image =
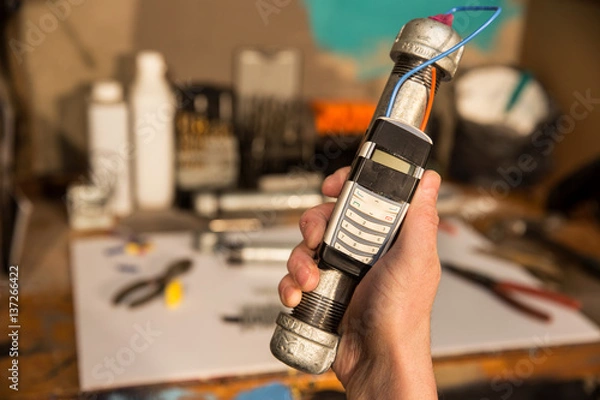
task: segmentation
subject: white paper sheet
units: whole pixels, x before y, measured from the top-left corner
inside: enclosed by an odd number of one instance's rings
[[[72,243],[72,265],[80,380],[82,390],[86,390],[256,373],[282,371],[288,368],[271,356],[268,346],[273,327],[245,329],[235,324],[221,323],[222,315],[235,315],[243,305],[277,303],[277,284],[286,272],[284,265],[255,268],[228,268],[219,257],[194,253],[191,249],[191,234],[149,234],[155,249],[143,258],[124,255],[108,256],[106,250],[122,243],[116,238],[80,239]],[[596,341],[600,340],[600,330],[581,314],[542,300],[524,299],[533,305],[551,313],[554,318],[551,324],[540,323],[520,314],[500,303],[488,293],[447,272],[442,278],[434,309],[432,349],[434,356],[441,356]],[[162,271],[170,261],[185,257],[193,258],[194,269],[180,278],[185,288],[184,301],[176,311],[167,309],[161,299],[135,310],[113,306],[110,301],[115,292],[125,284],[144,276],[154,276]],[[467,227],[458,224],[458,234],[453,236],[443,232],[439,234],[439,251],[442,259],[484,271],[488,274],[534,285],[535,280],[513,265],[474,252],[472,247],[485,245],[485,240]],[[265,238],[286,241],[300,240],[297,228],[280,228],[263,234]],[[135,264],[141,271],[136,274],[119,272],[118,263]]]

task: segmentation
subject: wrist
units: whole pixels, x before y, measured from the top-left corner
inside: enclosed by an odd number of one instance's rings
[[[437,394],[430,349],[430,336],[429,323],[416,327],[408,332],[396,332],[395,337],[385,334],[386,338],[380,337],[372,342],[378,344],[368,352],[371,357],[361,359],[354,374],[346,387],[348,400],[376,399],[389,400],[430,400],[437,399]]]
[[[437,393],[431,354],[430,335],[430,325],[428,320],[427,323],[412,332],[410,336],[407,336],[397,342],[392,353],[394,376],[396,377],[398,398],[405,400],[426,400],[437,399]]]

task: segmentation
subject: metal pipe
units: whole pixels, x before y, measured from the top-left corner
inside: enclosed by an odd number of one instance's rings
[[[271,351],[278,359],[291,366],[305,372],[316,374],[325,372],[334,361],[339,341],[338,331],[340,323],[360,278],[348,274],[322,262],[319,263],[320,281],[317,288],[313,292],[303,294],[300,304],[294,308],[291,315],[280,314],[271,343]],[[386,84],[372,120],[371,125],[379,118],[385,116],[394,89],[399,80],[409,71],[415,67],[449,49],[461,41],[460,36],[449,26],[431,19],[416,19],[406,24],[399,33],[393,46],[390,55],[395,65]],[[431,66],[410,77],[403,85],[394,100],[390,118],[400,121],[418,128],[423,120],[427,101],[431,87]],[[460,50],[433,64],[439,71],[440,80],[449,81],[454,75],[463,51]]]

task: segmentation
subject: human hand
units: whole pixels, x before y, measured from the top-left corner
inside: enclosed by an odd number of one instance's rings
[[[439,174],[428,170],[422,178],[406,215],[402,230],[396,242],[383,257],[379,259],[357,287],[340,326],[341,339],[333,369],[346,389],[348,399],[437,399],[436,389],[430,352],[430,316],[441,274],[441,267],[437,252],[437,229],[439,221],[436,204],[440,183]],[[288,274],[282,280],[279,286],[280,297],[285,306],[294,307],[301,301],[302,291],[307,292],[315,289],[320,278],[314,257],[334,207],[333,203],[319,205],[304,213],[300,221],[300,228],[304,239],[293,251],[288,262]],[[350,169],[343,168],[327,178],[323,184],[322,190],[325,195],[335,197],[339,195]]]

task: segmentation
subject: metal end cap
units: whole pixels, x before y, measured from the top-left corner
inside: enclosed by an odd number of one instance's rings
[[[315,374],[321,374],[327,371],[331,366],[335,359],[339,340],[339,336],[316,328],[284,313],[280,313],[276,322],[277,326],[270,342],[270,348],[273,355],[278,359],[289,366],[306,373]]]
[[[459,34],[451,27],[435,20],[427,18],[418,18],[410,21],[400,30],[390,53],[392,60],[396,61],[401,54],[405,54],[427,60],[437,56],[457,44],[462,40]],[[443,80],[449,80],[453,78],[456,72],[464,50],[464,46],[453,53],[436,62],[435,65],[443,72],[442,77]]]

